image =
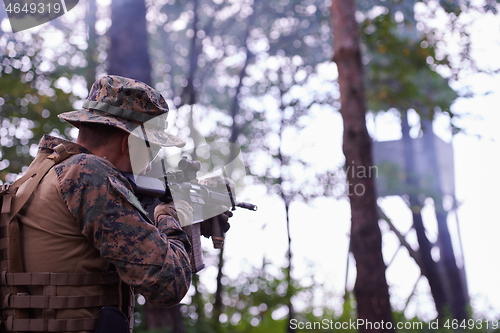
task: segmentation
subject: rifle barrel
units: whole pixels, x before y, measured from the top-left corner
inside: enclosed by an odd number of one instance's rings
[[[240,202],[235,205],[238,206],[238,207],[254,211],[257,211],[258,207],[255,205],[250,203]]]

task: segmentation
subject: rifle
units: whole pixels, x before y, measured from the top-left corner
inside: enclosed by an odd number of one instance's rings
[[[136,175],[127,172],[123,174],[131,183],[134,193],[150,216],[154,216],[154,208],[161,203],[168,203],[177,200],[184,200],[193,206],[193,224],[182,228],[187,232],[192,245],[191,265],[194,272],[198,272],[204,268],[200,241],[201,235],[200,227],[201,223],[211,223],[211,236],[214,248],[222,249],[225,233],[217,216],[224,211],[214,212],[214,208],[224,206],[234,211],[237,207],[257,211],[257,206],[250,203],[236,202],[233,192],[227,179],[222,183],[205,185],[198,183],[197,174],[201,167],[200,162],[189,160],[184,156],[178,163],[178,170],[166,172],[163,160],[161,162],[163,173],[163,181],[155,177]]]

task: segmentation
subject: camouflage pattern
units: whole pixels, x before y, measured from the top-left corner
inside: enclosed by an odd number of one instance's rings
[[[101,123],[117,127],[135,135],[141,135],[145,132],[148,140],[156,144],[166,147],[173,146],[181,147],[186,144],[177,137],[166,132],[167,124],[166,119],[169,110],[166,101],[159,92],[142,82],[131,79],[113,75],[106,75],[94,83],[87,99],[84,103],[82,110],[72,111],[61,114],[58,117],[78,127],[81,122]]]
[[[79,152],[53,167],[57,180],[57,200],[63,200],[66,211],[58,213],[59,217],[69,216],[73,221],[56,222],[77,226],[74,237],[83,235],[98,257],[114,265],[122,280],[144,296],[148,301],[157,306],[170,306],[179,302],[185,295],[191,282],[191,268],[189,258],[191,247],[187,236],[180,226],[175,215],[162,215],[155,225],[146,215],[132,191],[129,182],[106,159],[93,155],[83,147],[71,142],[45,135],[40,142],[39,154],[51,152],[56,145],[63,143],[68,151]],[[75,264],[75,267],[90,267],[93,262]],[[56,235],[60,230],[50,230],[50,236]],[[54,253],[54,257],[64,256],[64,253]],[[91,257],[80,255],[77,260]],[[39,217],[40,211],[31,213]]]

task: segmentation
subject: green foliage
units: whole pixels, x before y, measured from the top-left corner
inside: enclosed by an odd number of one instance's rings
[[[483,2],[464,0],[415,1],[411,0],[358,0],[358,6],[363,15],[361,34],[365,48],[363,61],[366,65],[366,88],[369,108],[376,112],[393,108],[404,111],[412,107],[422,116],[432,119],[435,112],[444,112],[450,116],[452,129],[455,133],[461,130],[454,125],[453,117],[458,117],[450,111],[451,104],[459,95],[463,97],[473,97],[469,87],[464,87],[455,92],[450,88],[448,80],[456,80],[464,73],[494,73],[498,70],[482,67],[472,56],[472,41],[470,33],[470,22],[464,23],[458,18],[463,15],[477,16],[489,12],[497,14],[500,0],[487,0]],[[459,37],[458,50],[450,55],[450,49],[444,46],[443,41],[449,33]],[[438,14],[445,14],[445,22],[441,22],[446,28],[439,28],[428,24],[427,20],[435,20]],[[428,9],[426,14],[416,15],[416,6]],[[447,78],[441,77],[444,72]]]
[[[301,285],[294,281],[289,288],[286,276],[286,268],[277,269],[266,263],[260,268],[254,268],[247,272],[241,273],[238,278],[232,279],[224,277],[222,282],[224,286],[223,299],[223,314],[218,318],[213,318],[213,295],[207,291],[202,284],[198,283],[199,298],[201,302],[193,300],[190,305],[184,305],[181,309],[185,319],[186,333],[208,333],[231,332],[238,333],[249,332],[253,333],[284,332],[288,326],[286,305],[289,297],[303,302],[306,306],[303,313],[298,314],[302,320],[311,316],[312,308],[314,297],[314,291],[322,286],[311,277],[312,283],[307,286]]]
[[[418,112],[431,113],[426,115],[432,117],[434,110],[443,110],[453,116],[449,110],[452,103],[457,97],[456,93],[450,88],[447,81],[430,67],[430,63],[437,63],[435,46],[431,45],[425,36],[418,37],[405,35],[403,30],[408,28],[402,23],[397,23],[392,14],[388,12],[377,16],[373,19],[367,19],[362,23],[363,39],[367,52],[366,94],[370,110],[376,111],[394,108],[401,110],[413,108]],[[446,57],[439,63],[447,63]]]
[[[186,333],[255,333],[286,332],[290,326],[298,333],[331,333],[335,332],[352,333],[358,333],[356,308],[356,304],[351,293],[347,293],[343,298],[330,295],[324,290],[324,286],[314,281],[306,286],[295,283],[291,289],[294,299],[303,305],[300,309],[296,309],[294,322],[289,322],[285,312],[287,286],[285,269],[271,272],[270,266],[265,264],[260,268],[255,268],[248,272],[241,274],[237,279],[225,279],[224,303],[225,307],[220,322],[211,316],[212,295],[203,287],[199,288],[201,292],[202,306],[201,312],[192,304],[183,306],[183,312]],[[500,322],[475,316],[468,320],[461,322],[446,318],[429,320],[425,321],[415,317],[408,319],[402,311],[393,311],[393,325],[398,333],[450,333],[454,332],[487,333],[500,332]],[[317,290],[322,290],[327,298],[337,300],[337,304],[343,304],[341,313],[325,305],[320,306],[314,305],[316,297],[313,296]],[[133,331],[139,333],[168,333],[168,329],[147,330],[140,326]],[[141,313],[140,306],[135,309]]]
[[[497,6],[500,2],[500,0],[486,0],[482,2],[478,2],[467,0],[439,0],[436,2],[447,14],[452,14],[456,17],[464,12],[473,10],[485,13],[490,12],[496,14],[498,10]],[[428,0],[358,0],[358,6],[361,11],[366,12],[377,6],[382,7],[390,8],[392,12],[398,11],[404,14],[405,18],[408,20],[414,20],[414,7],[417,2],[421,2],[427,4],[431,1]]]
[[[23,168],[30,163],[36,151],[36,146],[43,134],[52,132],[64,137],[68,124],[64,123],[57,118],[57,114],[71,110],[71,95],[67,94],[55,87],[55,78],[39,70],[40,59],[35,52],[39,38],[34,38],[28,42],[21,40],[10,40],[6,34],[0,38],[0,64],[0,163],[0,179],[11,182],[16,174],[21,172]]]

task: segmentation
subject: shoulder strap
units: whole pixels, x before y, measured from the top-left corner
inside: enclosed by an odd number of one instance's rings
[[[8,239],[8,259],[9,263],[8,268],[9,272],[24,272],[23,263],[21,255],[21,240],[18,220],[14,217],[26,203],[42,179],[46,174],[55,164],[59,163],[72,155],[65,148],[63,144],[60,144],[54,148],[54,152],[45,159],[38,167],[28,171],[28,172],[12,184],[9,189],[10,196],[3,203],[2,214],[8,214],[8,225],[7,229]]]
[[[54,165],[59,163],[75,153],[69,153],[65,148],[63,144],[60,144],[54,148],[54,152],[50,155],[41,163],[39,167],[28,172],[12,184],[10,188],[15,194],[16,199],[14,201],[10,210],[10,218],[17,214],[27,201],[39,183],[46,174]],[[7,213],[5,212],[10,209],[3,204],[2,213]],[[24,184],[26,185],[22,188],[20,187]]]

